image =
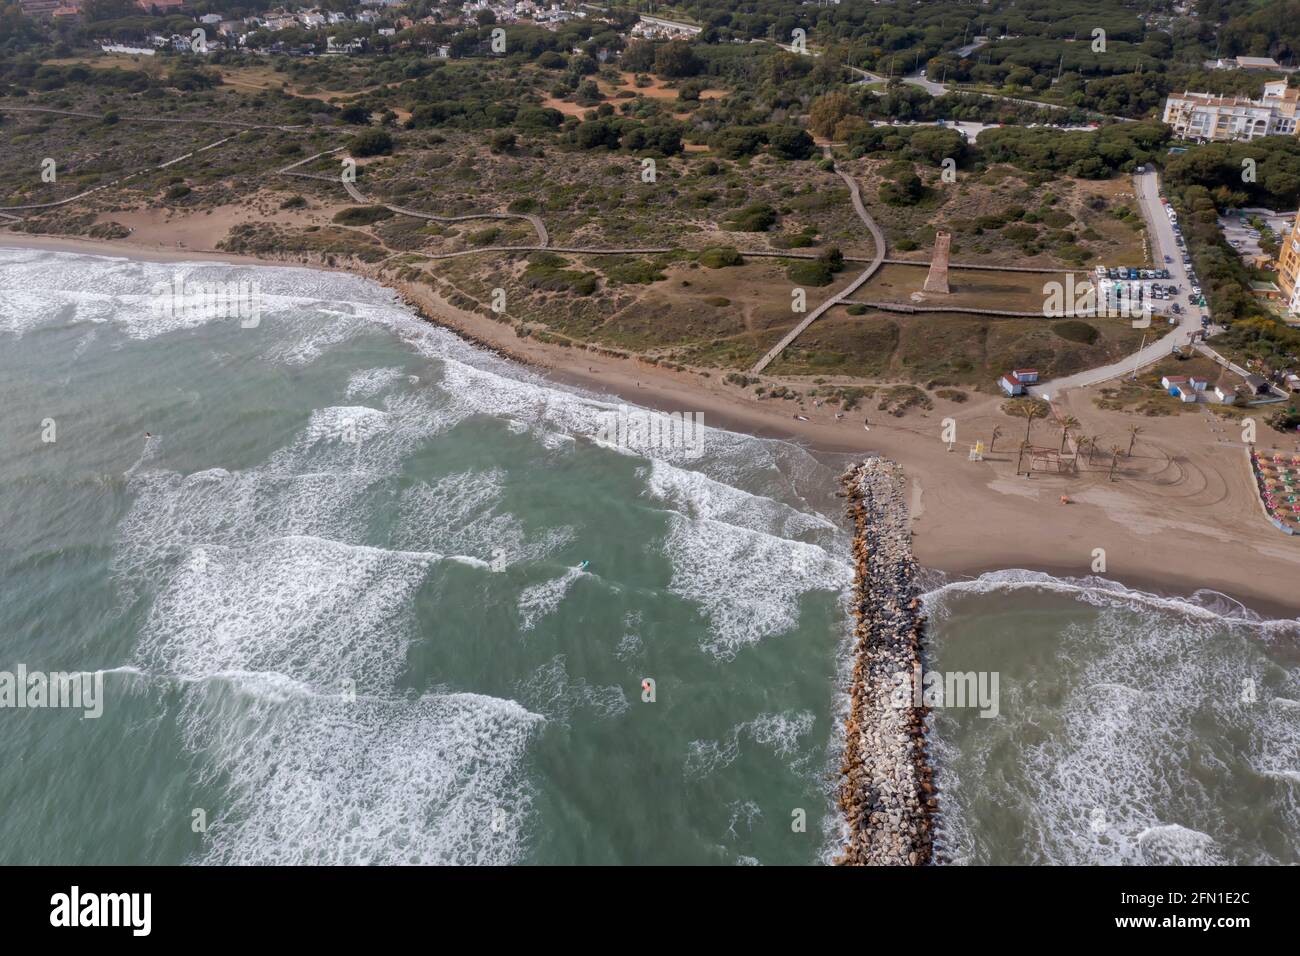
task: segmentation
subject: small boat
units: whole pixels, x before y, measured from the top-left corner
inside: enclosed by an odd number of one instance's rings
[[[792,416],[797,420],[806,422],[810,420],[808,417],[801,415],[797,415]]]
[[[578,567],[578,570],[582,571],[587,569],[589,565],[589,560],[583,560]]]

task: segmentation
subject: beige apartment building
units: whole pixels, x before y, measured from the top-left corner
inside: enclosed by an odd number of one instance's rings
[[[1300,314],[1300,215],[1297,215],[1296,221],[1289,236],[1282,242],[1277,261],[1278,283],[1291,314]]]
[[[1265,83],[1263,95],[1259,100],[1235,96],[1224,96],[1208,93],[1186,92],[1180,96],[1170,96],[1166,101],[1163,119],[1180,137],[1206,141],[1250,140],[1269,135],[1295,135],[1297,131],[1297,109],[1300,104],[1300,90],[1288,88],[1285,80]]]

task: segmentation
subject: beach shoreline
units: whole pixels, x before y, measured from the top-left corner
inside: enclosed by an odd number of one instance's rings
[[[1144,442],[1158,450],[1133,456],[1161,466],[1153,480],[1109,482],[1103,474],[1071,479],[1055,475],[1013,476],[1015,435],[1007,434],[998,452],[972,462],[965,453],[970,437],[953,449],[940,440],[940,422],[950,416],[967,435],[985,437],[996,422],[1006,427],[999,397],[976,394],[965,404],[936,403],[935,410],[898,419],[865,407],[836,421],[833,408],[801,408],[790,401],[757,398],[723,382],[723,369],[705,377],[575,346],[568,348],[517,335],[510,324],[453,306],[427,284],[403,281],[377,267],[328,266],[318,262],[245,256],[201,249],[0,232],[0,247],[102,256],[153,262],[215,262],[233,265],[305,268],[354,274],[390,288],[423,318],[501,356],[534,369],[553,382],[656,410],[700,412],[709,426],[798,444],[817,455],[889,456],[903,466],[910,487],[914,554],[920,565],[960,580],[999,570],[1031,570],[1067,578],[1102,577],[1163,597],[1186,598],[1201,588],[1219,592],[1265,618],[1300,618],[1300,539],[1286,539],[1259,516],[1256,491],[1237,460],[1245,451],[1222,439],[1211,441],[1195,431],[1197,416],[1141,422],[1152,433]],[[1117,428],[1118,418],[1092,408],[1085,388],[1058,397],[1060,411]],[[1261,427],[1261,444],[1274,435]],[[1105,570],[1096,569],[1099,551]]]

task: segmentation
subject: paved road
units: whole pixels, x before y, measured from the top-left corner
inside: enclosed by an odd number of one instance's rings
[[[1188,344],[1194,332],[1199,331],[1202,309],[1190,305],[1190,284],[1172,226],[1160,198],[1158,178],[1154,171],[1134,176],[1136,195],[1147,224],[1154,262],[1158,268],[1169,268],[1171,278],[1163,282],[1178,285],[1180,292],[1175,300],[1184,308],[1179,325],[1162,338],[1152,342],[1119,362],[1043,383],[1030,389],[1031,394],[1045,398],[1068,388],[1085,387],[1127,374],[1158,361],[1168,355],[1173,347]],[[1152,319],[1153,332],[1164,319],[1157,313]],[[1165,256],[1171,257],[1172,262],[1164,263]]]
[[[751,374],[757,374],[763,371],[777,356],[818,318],[835,305],[840,304],[871,278],[883,263],[886,249],[883,233],[867,211],[861,199],[858,184],[852,175],[837,169],[837,174],[847,183],[854,209],[870,231],[875,245],[875,255],[868,267],[851,282],[812,311],[752,367]]]
[[[937,82],[932,81],[916,72],[903,77],[903,82],[912,85],[919,87],[925,90],[933,96],[941,96],[948,92],[945,86]]]

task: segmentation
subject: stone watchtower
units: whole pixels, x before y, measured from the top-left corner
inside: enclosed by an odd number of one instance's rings
[[[924,291],[929,293],[950,294],[948,279],[949,257],[951,234],[945,231],[937,231],[931,265],[923,287]]]

